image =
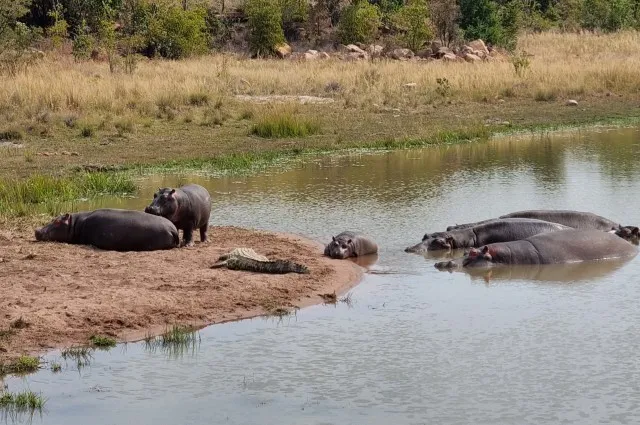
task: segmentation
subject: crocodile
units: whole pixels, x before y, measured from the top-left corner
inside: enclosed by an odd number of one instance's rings
[[[309,270],[306,266],[286,260],[270,260],[266,257],[258,254],[251,248],[235,248],[230,252],[219,257],[217,261],[211,268],[217,268],[226,267],[231,270],[239,270],[263,273],[280,274],[292,273],[308,274]]]

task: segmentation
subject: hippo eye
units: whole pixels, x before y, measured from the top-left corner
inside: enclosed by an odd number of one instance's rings
[[[344,243],[341,247],[343,248],[341,249],[347,249],[347,245],[345,244]]]

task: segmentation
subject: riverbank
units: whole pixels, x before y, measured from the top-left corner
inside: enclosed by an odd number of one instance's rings
[[[342,293],[359,281],[362,271],[351,262],[332,260],[322,256],[322,245],[298,236],[230,227],[212,227],[209,232],[210,243],[189,248],[141,253],[124,253],[100,251],[80,246],[35,242],[31,234],[24,232],[0,231],[0,243],[3,248],[0,260],[0,290],[3,295],[0,301],[0,333],[0,365],[24,354],[39,354],[50,349],[89,344],[91,335],[109,336],[120,341],[137,340],[164,332],[172,324],[200,326],[268,314],[285,314],[295,308],[322,302],[321,294]],[[287,259],[306,265],[310,270],[310,274],[269,275],[210,268],[219,256],[237,247],[252,247],[259,253],[275,259]],[[21,318],[19,327],[11,326]]]

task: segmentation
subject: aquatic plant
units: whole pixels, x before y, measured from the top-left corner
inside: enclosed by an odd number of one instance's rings
[[[104,348],[110,348],[116,346],[116,340],[112,338],[106,336],[92,335],[89,340],[92,344],[97,347]]]
[[[152,336],[150,335],[145,338],[145,348],[150,351],[154,352],[159,349],[164,352],[171,357],[181,356],[190,349],[194,353],[201,340],[200,335],[194,327],[181,325],[174,325],[159,336]]]

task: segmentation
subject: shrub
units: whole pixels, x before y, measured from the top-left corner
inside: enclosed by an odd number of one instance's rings
[[[64,18],[63,13],[63,7],[61,3],[56,3],[53,9],[49,12],[49,16],[53,19],[54,22],[52,26],[48,28],[47,32],[51,39],[54,47],[59,47],[62,43],[68,36],[67,30],[68,26],[67,22]]]
[[[449,46],[453,42],[455,41],[459,34],[458,19],[459,21],[460,10],[457,2],[452,0],[431,0],[429,4],[431,20],[435,28],[436,35],[443,45]]]
[[[338,32],[340,39],[343,44],[359,43],[367,43],[374,40],[381,24],[381,18],[377,7],[363,0],[359,0],[345,8],[340,19]]]
[[[206,52],[208,44],[206,33],[205,11],[201,9],[191,10],[183,10],[177,7],[162,8],[158,7],[156,12],[150,19],[147,38],[151,54],[158,54],[169,59],[178,59]]]
[[[305,23],[309,15],[309,4],[307,0],[279,0],[282,17],[282,27],[287,38],[294,38],[296,27]]]
[[[584,0],[582,11],[582,26],[588,29],[601,29],[607,31],[616,31],[629,26],[632,22],[634,13],[634,6],[631,0]]]
[[[464,33],[465,39],[481,39],[493,44],[500,44],[503,37],[503,29],[499,17],[497,4],[490,0],[459,0],[461,16],[460,19],[460,26]]]
[[[318,124],[307,120],[301,119],[289,113],[277,113],[265,117],[261,119],[255,124],[251,130],[251,134],[265,138],[277,138],[304,137],[320,132],[320,128]]]
[[[258,56],[272,54],[278,45],[285,42],[282,24],[282,12],[278,4],[273,0],[248,0],[246,6],[246,11],[248,19],[249,35],[249,46],[252,53]]]
[[[78,33],[73,41],[72,50],[73,57],[77,60],[85,60],[89,59],[94,46],[94,41],[93,37],[89,34],[89,30],[87,24],[86,26],[86,21],[83,20]]]
[[[402,8],[394,15],[393,20],[402,32],[399,38],[402,42],[404,46],[414,51],[418,50],[428,41],[432,39],[433,34],[429,20],[429,10],[425,0],[412,0],[408,5]]]

